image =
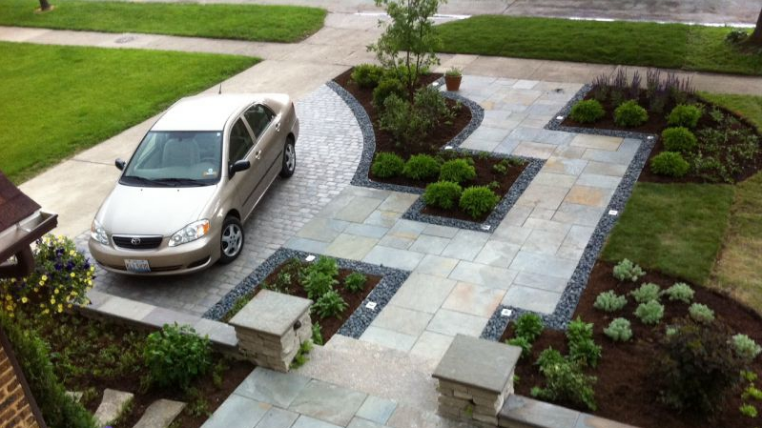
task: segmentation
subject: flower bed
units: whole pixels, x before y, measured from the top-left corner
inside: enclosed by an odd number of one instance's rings
[[[644,83],[636,72],[631,81],[625,72],[621,72],[611,81],[605,77],[597,78],[582,101],[573,107],[570,113],[560,124],[567,127],[636,132],[660,136],[640,177],[640,181],[661,182],[725,182],[732,183],[744,180],[762,168],[761,138],[755,127],[742,117],[703,98],[692,91],[689,81],[682,81],[671,74],[664,79],[656,72],[649,71]]]
[[[250,291],[237,299],[230,310],[222,317],[222,321],[228,321],[241,309],[262,289],[266,289],[291,295],[312,299],[314,303],[312,309],[313,341],[321,345],[335,335],[381,280],[380,276],[363,274],[348,268],[340,268],[334,258],[321,257],[314,262],[308,262],[298,258],[291,258],[280,264],[262,281]]]
[[[713,420],[690,409],[679,413],[660,401],[660,377],[653,370],[665,364],[663,353],[667,327],[674,326],[691,317],[689,309],[693,303],[703,304],[713,311],[715,320],[706,322],[727,325],[732,334],[741,333],[747,335],[756,342],[762,342],[762,319],[756,313],[727,296],[702,287],[692,286],[694,294],[689,303],[670,299],[666,294],[659,297],[664,309],[663,317],[658,324],[646,325],[634,313],[639,305],[631,292],[645,283],[655,283],[665,290],[680,281],[651,271],[634,282],[617,280],[612,273],[614,264],[598,261],[573,316],[593,325],[592,338],[595,344],[602,347],[597,367],[583,367],[583,373],[597,377],[594,387],[594,400],[597,405],[595,414],[640,427],[679,427],[751,426],[752,419],[742,415],[739,409],[745,403],[758,406],[760,402],[747,395],[745,400],[741,397],[749,382],[739,378],[739,383],[727,393],[727,397]],[[545,386],[546,380],[538,369],[537,360],[542,351],[550,347],[567,355],[570,351],[569,340],[565,331],[545,330],[532,342],[531,355],[521,359],[515,371],[520,380],[515,388],[519,394],[531,395],[534,387]],[[629,341],[615,342],[603,332],[612,320],[621,317],[630,321],[632,337]],[[600,294],[612,290],[619,296],[626,295],[627,302],[621,309],[610,312],[595,308],[595,302]],[[757,357],[746,369],[758,374],[762,373],[762,361]],[[502,336],[501,341],[515,337],[516,329],[514,321]],[[558,404],[589,411],[584,405],[561,399]]]

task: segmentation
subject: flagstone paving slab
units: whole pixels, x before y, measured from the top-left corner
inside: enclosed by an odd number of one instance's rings
[[[424,257],[424,254],[414,252],[400,249],[386,247],[379,245],[372,248],[362,260],[367,263],[381,265],[399,269],[412,271]]]
[[[238,395],[234,393],[225,400],[222,404],[204,424],[201,428],[223,428],[253,426],[257,424],[272,407],[270,403],[265,403],[246,397]]]
[[[317,419],[306,416],[300,416],[291,428],[341,428],[340,426]]]
[[[505,291],[462,282],[459,282],[455,287],[441,308],[477,316],[482,317],[489,318],[498,306],[505,295]]]
[[[429,331],[425,331],[420,336],[411,350],[411,354],[417,355],[438,362],[448,349],[454,337]]]
[[[360,340],[405,352],[408,352],[414,345],[418,337],[417,335],[411,335],[371,325],[362,333]]]
[[[346,426],[363,403],[367,397],[367,394],[362,393],[313,379],[302,389],[289,407],[290,410],[327,422],[342,426]]]
[[[287,408],[293,401],[309,381],[309,378],[304,377],[294,373],[282,373],[260,368],[257,368],[241,383],[234,393],[235,394],[277,406],[283,408]]]
[[[489,317],[480,317],[445,309],[441,309],[434,315],[426,330],[436,333],[452,336],[458,334],[462,334],[470,336],[479,337],[487,322]]]
[[[560,293],[553,292],[517,285],[513,285],[507,292],[503,300],[503,305],[516,307],[540,313],[549,314],[553,312],[561,297]]]
[[[334,257],[357,260],[360,260],[370,252],[380,240],[343,233],[342,232],[325,250],[325,254]]]
[[[417,273],[413,273],[406,281],[393,297],[390,304],[419,311],[430,313],[435,313],[447,297],[456,284],[454,280]]]
[[[401,307],[395,305],[389,304],[383,310],[373,321],[371,325],[377,327],[417,337],[425,330],[432,317],[431,314]]]
[[[182,411],[187,404],[181,402],[163,399],[161,399],[152,403],[145,411],[143,415],[133,428],[167,428],[172,422]]]
[[[346,428],[384,428],[384,425],[379,424],[375,422],[365,419],[357,417],[354,417],[350,423]]]
[[[422,274],[442,277],[447,278],[460,260],[444,257],[429,254],[424,257],[418,265],[415,272]]]
[[[397,403],[391,400],[369,395],[356,413],[356,417],[371,421],[381,425],[386,423],[396,409]]]
[[[497,289],[508,289],[518,272],[498,267],[465,261],[461,261],[451,273],[449,278],[460,281],[483,285],[490,288]]]
[[[290,428],[298,418],[300,414],[276,407],[272,407],[262,418],[254,428]]]

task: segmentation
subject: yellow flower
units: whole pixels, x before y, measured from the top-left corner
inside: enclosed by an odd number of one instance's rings
[[[6,300],[8,301],[12,300],[12,297],[10,295],[6,295]]]
[[[51,304],[55,304],[56,302],[55,298],[51,298],[50,301]]]
[[[57,308],[58,309],[58,313],[64,312],[63,311],[63,305],[59,304]]]
[[[9,304],[5,306],[7,307],[6,308],[8,312],[12,312],[13,310],[13,306]]]
[[[87,280],[87,285],[91,285],[89,286],[93,285],[93,284],[92,280]]]
[[[45,309],[43,312],[43,314],[49,314],[50,310],[49,312],[49,309]]]
[[[44,281],[39,281],[39,285],[42,286],[44,286],[44,284],[45,286]]]
[[[21,299],[22,303],[26,304],[28,302],[28,298],[26,297],[22,297]]]
[[[54,291],[54,294],[59,294],[59,290],[57,287]]]
[[[73,250],[70,250],[69,255],[71,256],[75,256],[76,254],[77,253]]]
[[[76,276],[74,272],[73,271],[70,275],[70,277],[74,278]]]

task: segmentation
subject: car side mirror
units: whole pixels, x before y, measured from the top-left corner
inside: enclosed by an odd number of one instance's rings
[[[242,171],[249,169],[251,165],[249,161],[245,160],[238,160],[229,166],[229,177],[232,178],[237,172]]]
[[[114,163],[118,170],[124,170],[126,163],[125,161],[119,158],[117,158]]]

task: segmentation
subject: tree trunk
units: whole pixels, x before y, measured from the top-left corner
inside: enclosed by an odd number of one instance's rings
[[[758,18],[754,32],[751,35],[748,40],[748,43],[755,45],[762,46],[762,10],[761,10]]]
[[[48,0],[39,0],[40,6],[41,11],[47,11],[51,9],[51,6]]]

